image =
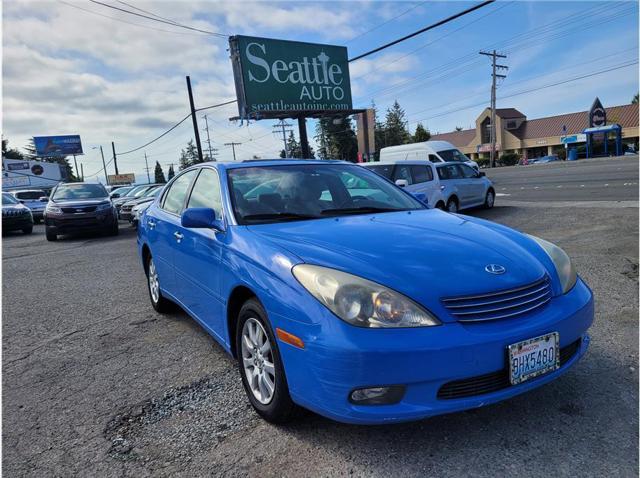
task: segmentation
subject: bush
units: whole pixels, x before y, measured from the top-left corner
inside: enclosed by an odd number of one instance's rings
[[[484,168],[488,167],[490,162],[489,158],[480,158],[476,160],[475,160],[478,165],[480,168]]]
[[[500,157],[498,162],[500,166],[512,166],[517,164],[520,160],[520,155],[519,155],[515,153],[506,153],[501,156]]]

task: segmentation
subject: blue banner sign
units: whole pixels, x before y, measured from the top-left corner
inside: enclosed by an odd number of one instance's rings
[[[37,156],[40,157],[62,157],[70,155],[83,155],[81,140],[79,135],[66,135],[62,136],[53,136],[33,137]]]

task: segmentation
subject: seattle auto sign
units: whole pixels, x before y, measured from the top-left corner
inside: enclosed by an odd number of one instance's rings
[[[241,36],[232,36],[230,40],[230,50],[233,67],[240,117],[255,119],[273,117],[286,112],[294,112],[337,110],[352,110],[352,102],[347,52],[346,47]]]

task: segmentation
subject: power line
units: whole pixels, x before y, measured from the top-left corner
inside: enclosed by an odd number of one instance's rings
[[[97,4],[116,10],[133,15],[154,21],[178,27],[223,38],[227,38],[229,35],[209,31],[200,29],[179,23],[173,21],[169,21],[161,19],[156,16],[155,18],[151,16],[135,12],[112,5],[107,4],[96,0],[88,0],[91,2]]]
[[[367,30],[364,32],[346,41],[345,44],[347,44],[387,24],[403,16],[413,10],[428,2],[426,0],[415,5],[392,18]]]
[[[479,4],[437,22],[410,34],[371,50],[348,60],[349,62],[353,62],[373,54],[411,38],[442,25],[450,22],[460,17],[493,3],[496,0],[488,0]],[[90,0],[95,1],[97,0]]]

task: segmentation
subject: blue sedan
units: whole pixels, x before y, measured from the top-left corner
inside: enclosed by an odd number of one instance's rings
[[[188,312],[238,363],[240,375],[250,403],[261,416],[274,423],[290,420],[301,406],[341,422],[375,424],[413,420],[487,405],[521,394],[558,378],[584,355],[590,342],[587,332],[595,316],[591,290],[577,275],[568,255],[550,242],[483,220],[427,208],[421,201],[371,171],[349,163],[334,161],[279,160],[200,164],[180,172],[141,217],[138,244],[153,308],[164,313],[174,302]]]

